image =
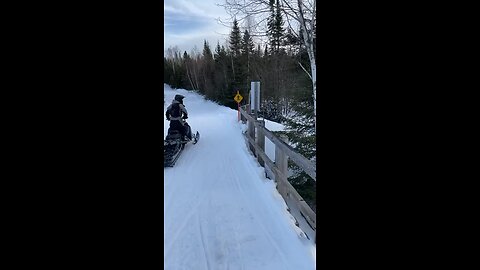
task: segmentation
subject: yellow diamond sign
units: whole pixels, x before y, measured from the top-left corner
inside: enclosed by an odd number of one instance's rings
[[[239,91],[237,91],[237,93],[235,97],[234,96],[234,100],[238,103],[240,103],[243,98],[239,93]]]

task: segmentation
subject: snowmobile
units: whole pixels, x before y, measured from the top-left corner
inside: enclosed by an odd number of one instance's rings
[[[164,167],[173,167],[178,159],[186,144],[190,142],[196,144],[200,137],[198,130],[195,135],[193,135],[191,141],[187,138],[183,138],[179,130],[169,129],[166,137],[164,141]]]

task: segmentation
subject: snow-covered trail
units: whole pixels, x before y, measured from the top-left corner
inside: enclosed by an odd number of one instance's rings
[[[276,190],[272,181],[265,178],[263,170],[247,150],[242,133],[242,127],[237,121],[236,111],[205,100],[200,95],[181,89],[173,90],[166,84],[164,88],[165,104],[164,112],[176,93],[185,96],[184,103],[189,113],[188,121],[193,132],[200,131],[200,140],[196,145],[188,144],[173,168],[164,168],[164,268],[170,270],[258,269],[265,270],[315,269],[315,247],[307,240],[300,237],[298,231],[285,208],[285,204]],[[164,137],[167,133],[169,122],[165,120]]]

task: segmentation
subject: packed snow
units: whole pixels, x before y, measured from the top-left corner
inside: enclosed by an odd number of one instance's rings
[[[164,112],[177,93],[185,96],[184,102],[189,114],[188,121],[194,134],[197,130],[200,134],[200,140],[196,145],[188,144],[173,168],[164,168],[164,268],[170,270],[214,270],[218,269],[271,270],[290,270],[315,269],[316,259],[316,246],[303,236],[299,228],[295,226],[293,218],[286,210],[286,204],[275,188],[274,182],[265,178],[265,172],[248,150],[242,132],[245,126],[237,121],[237,111],[206,100],[200,94],[182,89],[174,89],[164,84]],[[164,138],[167,133],[169,123],[164,117]]]

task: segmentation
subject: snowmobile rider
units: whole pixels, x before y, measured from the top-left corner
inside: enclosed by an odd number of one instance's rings
[[[184,96],[176,94],[172,103],[168,107],[166,113],[166,117],[169,122],[170,120],[169,134],[171,130],[179,130],[182,136],[185,140],[191,140],[192,138],[191,129],[187,122],[184,120],[188,118],[188,113],[183,103]]]

